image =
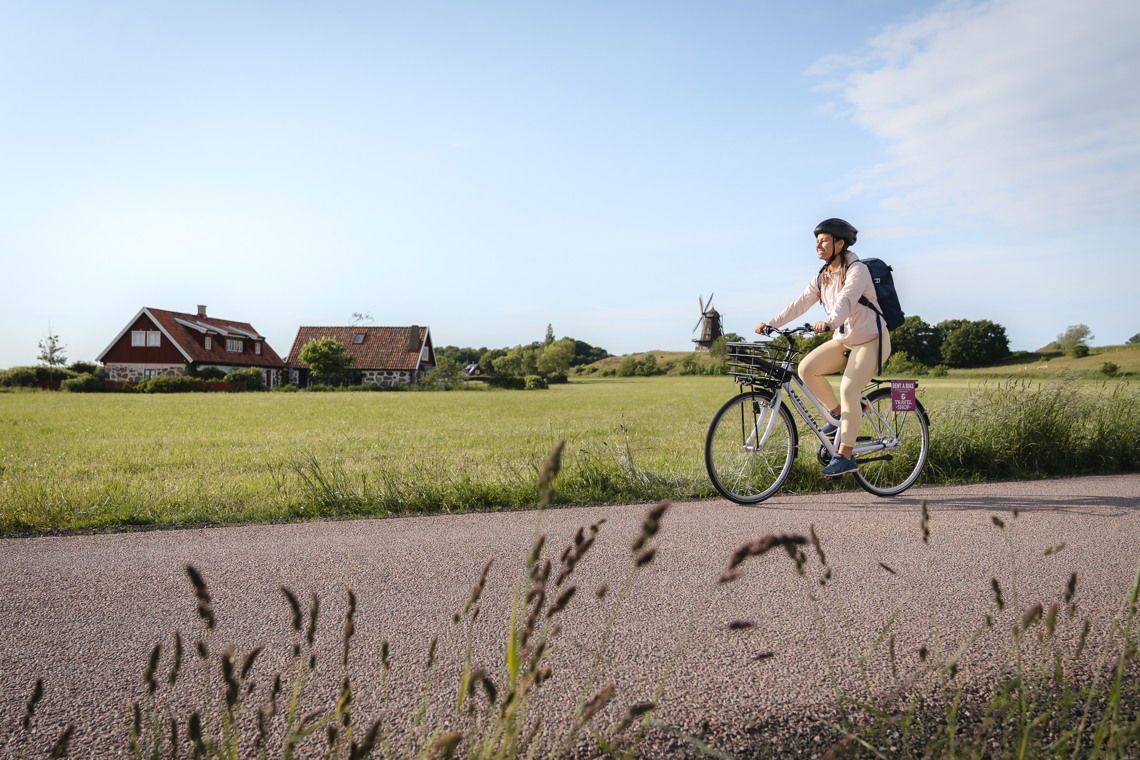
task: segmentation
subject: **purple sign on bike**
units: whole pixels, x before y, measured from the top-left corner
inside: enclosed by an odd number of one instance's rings
[[[892,411],[897,412],[911,412],[916,410],[916,392],[917,382],[913,380],[891,380]]]

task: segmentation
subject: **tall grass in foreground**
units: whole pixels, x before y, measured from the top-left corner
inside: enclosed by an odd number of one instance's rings
[[[321,599],[314,593],[305,605],[291,589],[280,589],[290,613],[287,666],[272,674],[259,669],[272,642],[243,653],[217,639],[214,603],[205,579],[194,567],[187,567],[201,628],[186,639],[180,632],[153,647],[142,671],[143,695],[124,722],[123,740],[133,758],[325,758],[332,760],[367,758],[509,758],[605,756],[619,758],[672,756],[683,746],[688,756],[730,757],[714,736],[695,737],[658,720],[659,702],[623,700],[615,686],[619,674],[605,672],[614,623],[630,599],[637,575],[658,556],[657,537],[669,503],[662,502],[648,512],[630,549],[627,573],[613,588],[602,586],[593,595],[608,605],[600,644],[582,670],[552,672],[548,658],[562,646],[561,623],[582,598],[575,573],[601,533],[602,521],[580,529],[556,561],[548,551],[545,535],[536,535],[515,586],[496,665],[477,664],[473,649],[484,589],[494,568],[487,563],[445,635],[460,640],[458,661],[441,667],[438,636],[431,639],[420,679],[423,695],[411,714],[382,713],[358,720],[350,655],[355,631],[356,595],[349,591],[337,662],[323,664],[316,645]],[[1023,600],[1016,577],[991,580],[992,610],[956,648],[920,649],[917,668],[897,657],[894,627],[899,612],[892,613],[856,664],[868,679],[865,692],[835,694],[836,718],[808,731],[829,738],[824,758],[1131,758],[1140,753],[1140,568],[1102,644],[1091,657],[1092,623],[1080,619],[1078,573],[1051,599]],[[826,655],[827,606],[816,591],[829,587],[833,569],[813,524],[805,534],[767,535],[745,543],[732,552],[715,584],[729,587],[746,573],[746,565],[770,553],[786,555],[802,582],[810,586],[816,632]],[[65,757],[71,742],[84,740],[72,725],[42,740],[36,731],[36,711],[45,687],[36,681],[15,742],[23,756]],[[1006,661],[997,681],[962,680],[958,669],[980,638],[1008,630]],[[769,736],[758,753],[775,758],[821,750],[802,734]],[[561,453],[559,445],[539,475],[540,509],[550,505]],[[1012,556],[1018,550],[1007,529],[1020,518],[1016,510],[1008,518],[990,517]],[[871,686],[871,663],[889,668],[895,687],[887,691]],[[381,646],[382,691],[388,688],[392,661],[387,640]],[[933,539],[925,502],[916,520],[925,545]],[[317,676],[332,672],[339,687],[329,696],[321,695]],[[568,708],[543,698],[556,687],[575,695]],[[727,628],[744,632],[758,625],[753,620],[733,620]],[[755,610],[754,615],[789,614],[789,610]],[[898,575],[887,562],[878,563],[885,574]],[[1048,556],[1065,550],[1060,543],[1044,551]]]
[[[922,646],[919,651],[920,666],[907,674],[897,651],[893,630],[899,610],[889,616],[872,645],[857,659],[867,685],[864,693],[836,693],[839,739],[822,755],[824,759],[857,758],[1134,758],[1140,751],[1140,567],[1107,634],[1109,644],[1091,658],[1086,651],[1093,630],[1089,619],[1079,620],[1078,574],[1073,572],[1054,598],[1024,603],[1015,576],[1004,584],[996,577],[992,579],[993,609],[958,647],[943,651]],[[833,574],[813,526],[808,536],[770,536],[739,548],[719,582],[730,583],[742,576],[740,566],[748,558],[780,547],[788,552],[805,583],[827,587]],[[1008,625],[1005,663],[996,681],[988,683],[966,682],[959,677],[960,666],[981,637],[998,634]],[[885,692],[872,686],[868,667],[873,660],[889,666],[896,687]],[[992,516],[993,527],[1004,532],[1011,561],[1016,548],[1007,531],[1007,520]],[[930,543],[929,514],[923,501],[920,524],[924,544]],[[817,596],[812,594],[818,628],[828,614]],[[1047,556],[1064,550],[1064,543],[1045,550]],[[889,564],[879,563],[885,574],[898,574]],[[751,621],[737,621],[736,627],[752,627]],[[1015,522],[1020,516],[1015,509],[1009,519]]]

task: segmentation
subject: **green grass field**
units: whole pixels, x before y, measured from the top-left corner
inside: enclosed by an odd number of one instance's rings
[[[558,499],[565,504],[713,497],[703,464],[703,440],[710,417],[737,388],[728,377],[590,378],[531,392],[491,391],[415,393],[78,394],[44,392],[0,393],[0,534],[63,530],[98,530],[141,525],[184,525],[526,507],[536,503],[536,470],[559,439],[567,442]],[[995,416],[992,409],[1027,393],[1030,385],[1004,388],[996,381],[959,376],[921,381],[921,398],[933,416],[935,446],[930,478],[947,481],[996,477],[1067,474],[1045,467],[987,473],[977,440],[1004,436],[961,428],[961,419],[972,417],[979,426]],[[1074,418],[1103,407],[1113,420],[1122,406],[1130,410],[1121,426],[1093,431],[1113,451],[1140,442],[1135,385],[1119,380],[1040,385],[1032,393],[1069,397],[1077,386],[1084,404]],[[819,480],[811,453],[802,450],[797,470],[785,489],[795,491],[841,487]],[[1036,429],[1019,418],[1010,423],[1032,446]],[[1131,459],[1110,457],[1100,471],[1131,469]],[[1017,438],[1010,447],[997,440],[984,445],[1016,450]],[[1049,415],[1065,417],[1067,407],[1057,407]],[[1086,460],[1105,460],[1095,449]],[[957,434],[943,422],[956,419]],[[939,415],[952,404],[954,414]]]

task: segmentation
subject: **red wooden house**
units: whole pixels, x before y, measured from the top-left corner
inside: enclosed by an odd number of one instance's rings
[[[288,357],[289,381],[301,387],[307,386],[311,379],[310,369],[299,357],[300,350],[313,339],[330,338],[340,343],[354,360],[348,371],[348,383],[383,386],[406,385],[414,384],[429,370],[436,365],[429,327],[413,326],[406,327],[352,326],[300,327]]]
[[[281,358],[249,323],[206,316],[206,307],[199,305],[196,314],[182,313],[146,307],[133,317],[97,359],[104,364],[106,379],[113,382],[136,383],[154,376],[188,374],[192,368],[215,367],[227,372],[250,367],[261,368],[268,388],[282,383],[285,365]]]

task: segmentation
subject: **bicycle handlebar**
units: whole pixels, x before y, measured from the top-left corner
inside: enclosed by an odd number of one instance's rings
[[[785,329],[767,325],[762,333],[765,337],[774,334],[787,336],[798,335],[804,335],[815,334],[815,330],[810,323],[805,323],[799,326]]]

